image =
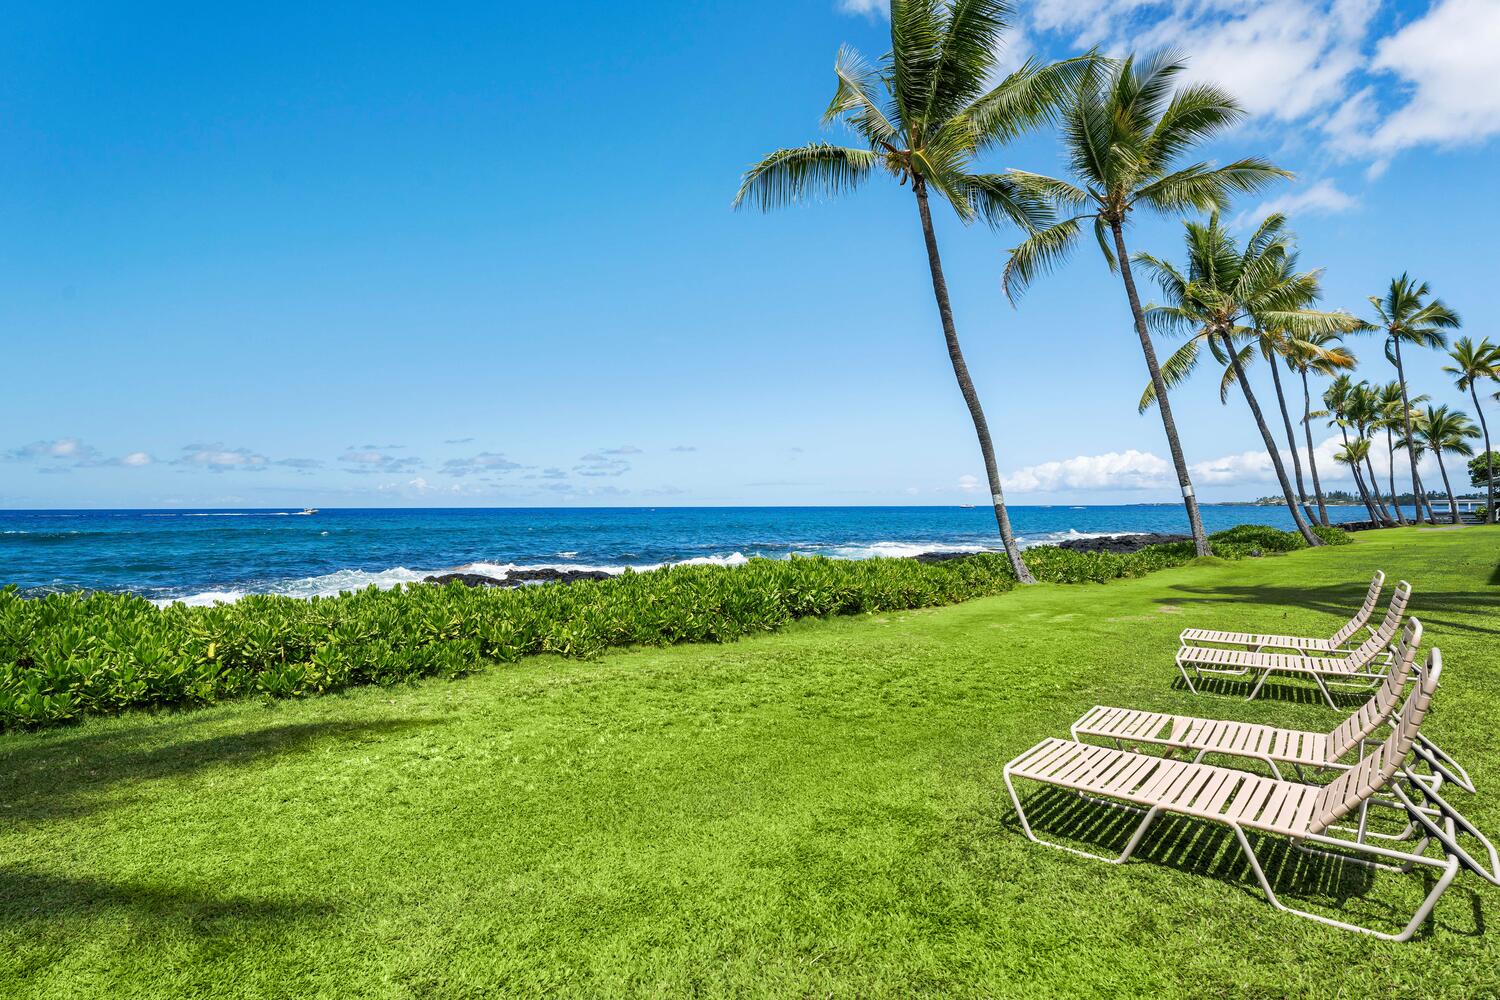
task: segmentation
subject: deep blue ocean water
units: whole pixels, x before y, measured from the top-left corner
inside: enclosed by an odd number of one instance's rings
[[[152,599],[229,600],[246,593],[327,594],[373,584],[389,586],[439,571],[462,569],[499,576],[510,567],[639,568],[690,561],[732,564],[754,557],[784,558],[794,553],[849,558],[999,548],[992,512],[988,507],[777,507],[773,508],[327,509],[314,514],[262,510],[0,511],[0,584],[13,583],[29,594],[79,588],[137,592]],[[1179,505],[1012,506],[1012,520],[1024,545],[1044,544],[1072,537],[1138,532],[1186,533],[1185,515]],[[1283,507],[1205,506],[1202,514],[1210,532],[1245,522],[1292,527]],[[1363,519],[1363,507],[1333,507],[1329,514],[1338,521]]]

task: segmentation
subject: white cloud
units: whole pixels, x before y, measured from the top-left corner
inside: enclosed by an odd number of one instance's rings
[[[1236,225],[1254,224],[1274,213],[1280,213],[1290,216],[1313,214],[1334,214],[1349,211],[1358,206],[1358,200],[1342,191],[1331,181],[1326,179],[1264,202],[1236,218]]]
[[[17,462],[28,462],[38,465],[41,471],[65,473],[74,468],[89,468],[118,466],[137,467],[151,464],[153,460],[147,452],[133,452],[122,458],[107,457],[96,448],[75,438],[69,437],[52,440],[41,440],[0,453],[0,459]]]
[[[1437,0],[1425,15],[1378,42],[1370,71],[1395,77],[1408,99],[1383,117],[1371,113],[1371,94],[1355,94],[1356,105],[1341,124],[1347,129],[1364,127],[1344,134],[1345,145],[1383,155],[1421,144],[1461,145],[1479,142],[1500,133],[1500,87],[1495,80],[1496,52],[1500,50],[1500,4],[1492,0]]]
[[[257,470],[269,465],[269,458],[245,448],[228,449],[218,442],[210,444],[201,443],[185,446],[183,455],[174,460],[173,464],[208,469],[212,471],[243,470]]]
[[[980,485],[980,480],[975,476],[966,474],[959,477],[957,485],[959,490],[966,492],[973,492],[979,489]]]
[[[120,464],[129,467],[140,467],[152,464],[154,460],[148,453],[139,451],[130,453],[125,456],[120,460]]]
[[[400,473],[421,467],[421,460],[413,456],[401,457],[392,456],[380,449],[368,447],[358,450],[351,449],[339,457],[338,461],[352,465],[343,471],[351,473],[367,474],[384,473]],[[394,446],[382,446],[388,448]]]
[[[1303,123],[1326,134],[1335,153],[1372,159],[1371,178],[1379,176],[1391,154],[1420,145],[1454,146],[1482,142],[1500,133],[1500,88],[1494,81],[1495,52],[1500,51],[1500,4],[1493,0],[1434,0],[1422,15],[1382,36],[1375,32],[1381,0],[1050,0],[1025,7],[1009,34],[1008,60],[1035,47],[1058,56],[1096,45],[1111,56],[1172,46],[1188,55],[1187,80],[1214,81],[1234,94],[1250,114],[1268,123]],[[840,0],[840,10],[869,16],[887,11],[886,0]]]
[[[1170,464],[1156,455],[1132,449],[1092,456],[1083,456],[1026,467],[1012,473],[1003,481],[1008,488],[1016,492],[1052,492],[1072,490],[1124,490],[1157,488],[1170,483]]]

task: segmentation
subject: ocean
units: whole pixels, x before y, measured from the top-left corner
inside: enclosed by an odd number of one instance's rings
[[[388,587],[439,572],[463,571],[498,576],[521,566],[617,571],[686,563],[738,564],[754,557],[785,558],[795,554],[854,559],[942,551],[978,552],[999,549],[990,508],[924,507],[852,507],[461,509],[326,509],[310,514],[286,510],[174,510],[0,511],[0,585],[15,584],[27,596],[76,589],[136,592],[150,599],[204,604],[257,592],[307,597],[374,585]],[[1179,504],[1101,506],[1017,506],[1009,508],[1020,540],[1027,546],[1102,535],[1149,532],[1186,533],[1186,519]],[[1204,506],[1202,515],[1210,532],[1245,522],[1291,528],[1290,515],[1281,507]],[[1329,515],[1336,520],[1363,520],[1363,507],[1333,507]]]

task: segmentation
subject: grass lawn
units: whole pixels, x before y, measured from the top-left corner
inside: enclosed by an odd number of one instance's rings
[[[1115,996],[1472,996],[1500,994],[1500,935],[1484,930],[1500,913],[1500,891],[1462,874],[1414,943],[1391,945],[1279,914],[1265,903],[1225,829],[1183,821],[1159,822],[1132,863],[1118,868],[1029,844],[1019,833],[999,776],[1005,761],[1099,702],[1328,729],[1338,721],[1308,683],[1269,688],[1261,701],[1185,692],[1171,662],[1178,632],[1188,624],[1327,634],[1359,602],[1374,568],[1415,584],[1413,607],[1447,661],[1429,732],[1473,774],[1481,794],[1454,799],[1486,831],[1500,835],[1500,528],[1362,533],[1354,545],[1218,565],[1197,565],[1104,585],[1040,586],[944,609],[811,622],[737,644],[619,652],[588,663],[540,657],[461,680],[266,704],[244,701],[191,712],[90,721],[72,729],[0,736],[0,996],[447,997],[556,994]],[[1273,870],[1290,902],[1395,929],[1422,895],[1420,876],[1376,876],[1321,862]],[[1098,810],[1070,818],[1070,829],[1103,850],[1118,842],[1119,827]]]

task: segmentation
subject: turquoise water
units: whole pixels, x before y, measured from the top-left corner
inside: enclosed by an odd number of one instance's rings
[[[227,600],[247,593],[326,594],[369,585],[389,586],[439,571],[461,569],[499,576],[512,567],[556,566],[613,570],[685,562],[737,563],[753,557],[785,558],[794,553],[845,558],[910,555],[932,551],[983,551],[999,547],[992,512],[986,507],[766,507],[758,508],[456,509],[331,509],[312,514],[262,510],[0,511],[0,584],[13,583],[29,594],[80,588],[138,592],[152,599]],[[1134,532],[1186,532],[1185,516],[1179,505],[1126,505],[1118,506],[1012,506],[1012,519],[1023,544],[1036,545],[1077,537]],[[1292,527],[1284,508],[1207,506],[1202,515],[1210,532],[1245,522]],[[1329,511],[1338,521],[1364,518],[1363,508],[1337,507]]]

